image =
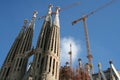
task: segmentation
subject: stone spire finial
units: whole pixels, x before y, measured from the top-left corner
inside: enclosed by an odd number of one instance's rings
[[[56,14],[58,14],[60,10],[60,7],[57,6],[56,9]]]
[[[26,20],[25,18],[24,23],[25,27],[28,22],[27,18]]]
[[[69,62],[66,62],[66,67],[68,67]]]
[[[90,68],[89,63],[86,63],[85,66],[86,66],[86,70],[89,70]]]
[[[48,7],[49,9],[48,10],[48,14],[51,14],[52,13],[52,9],[53,5],[51,3]]]
[[[50,4],[48,7],[48,12],[46,16],[45,21],[50,21],[51,26],[52,24],[52,20],[51,16],[52,12],[52,7],[54,7]]]
[[[56,15],[55,13],[54,24],[55,26],[60,27],[59,20],[59,14],[60,8],[58,7],[56,7],[56,13],[55,11]]]
[[[39,13],[35,10],[33,14],[33,18],[36,18],[36,15]]]
[[[112,64],[112,60],[110,60],[109,63]]]
[[[80,57],[78,60],[79,64],[82,64],[82,61]]]
[[[30,22],[28,27],[33,28],[34,28],[34,24],[36,17],[38,13],[36,10],[33,12],[33,16],[31,21]]]
[[[101,69],[101,63],[98,63],[98,68]]]
[[[79,67],[82,68],[82,61],[80,57],[78,60],[79,63]]]

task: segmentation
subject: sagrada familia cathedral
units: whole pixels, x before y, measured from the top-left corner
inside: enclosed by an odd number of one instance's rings
[[[74,70],[71,66],[71,61],[69,66],[69,62],[66,62],[66,65],[61,67],[60,64],[60,29],[59,16],[59,12],[60,8],[58,7],[56,7],[56,11],[54,14],[54,20],[51,18],[53,18],[52,14],[52,5],[49,5],[49,7],[47,15],[46,14],[45,19],[40,32],[37,42],[36,47],[32,47],[32,39],[33,37],[35,20],[37,15],[37,11],[34,11],[32,18],[29,24],[27,25],[28,20],[24,20],[24,23],[22,28],[16,38],[8,53],[6,58],[1,68],[0,73],[0,80],[120,80],[120,75],[119,71],[116,70],[111,60],[110,63],[110,68],[104,71],[102,71],[101,65],[99,62],[98,66],[99,72],[97,73],[93,73],[93,66],[91,67],[89,63],[86,63],[84,66],[81,59],[77,60],[79,61],[79,67],[75,69]],[[30,63],[30,67],[27,69],[28,60],[30,56],[31,56],[34,55],[33,61]],[[70,51],[70,54],[72,54],[72,51]]]

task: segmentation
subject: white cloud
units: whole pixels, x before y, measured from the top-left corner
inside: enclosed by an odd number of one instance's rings
[[[78,56],[81,52],[81,46],[79,42],[78,44],[78,41],[71,37],[65,37],[61,39],[61,51],[60,55],[61,63],[62,66],[65,65],[66,61],[68,61],[69,63],[70,59],[69,61],[70,57],[68,53],[70,50],[70,44],[72,44],[72,62],[74,63],[78,58]]]

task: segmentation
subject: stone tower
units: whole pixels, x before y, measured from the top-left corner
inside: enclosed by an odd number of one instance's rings
[[[18,35],[15,40],[12,46],[11,45],[11,49],[10,49],[6,58],[1,69],[0,78],[0,80],[6,80],[7,79],[9,74],[10,74],[10,70],[12,66],[13,61],[15,57],[16,54],[17,56],[17,52],[20,47],[20,46],[22,42],[23,37],[25,33],[26,23],[27,25],[27,20],[24,20],[24,24]]]
[[[32,71],[33,80],[59,80],[59,72],[60,66],[59,68],[60,64],[60,32],[59,17],[59,8],[57,7],[56,9],[54,21],[52,23],[52,15],[51,17],[52,11],[52,5],[49,5],[49,7],[48,14],[47,14],[44,22],[39,36],[38,39],[35,51],[35,54],[33,62],[33,73]]]
[[[16,55],[15,56],[15,57],[12,68],[10,70],[10,74],[8,78],[8,80],[22,80],[23,77],[26,71],[26,70],[28,59],[25,55],[28,54],[26,52],[30,50],[31,50],[32,41],[34,29],[34,24],[36,17],[37,12],[35,10],[31,21],[26,29],[26,30],[23,37],[22,41],[19,48],[16,53],[18,54]]]

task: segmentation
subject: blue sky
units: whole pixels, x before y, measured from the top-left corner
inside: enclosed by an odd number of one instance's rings
[[[61,39],[72,38],[73,41],[80,45],[81,50],[77,52],[77,59],[78,57],[82,58],[83,62],[83,63],[87,62],[86,53],[86,46],[85,42],[83,26],[82,22],[80,22],[73,26],[71,24],[72,21],[81,17],[81,16],[86,14],[94,10],[100,6],[112,0],[0,0],[0,47],[0,68],[12,44],[19,32],[23,24],[24,19],[26,19],[26,18],[30,21],[34,10],[37,10],[38,12],[37,18],[35,26],[35,29],[33,41],[33,47],[34,45],[35,47],[38,36],[40,30],[44,20],[38,20],[38,17],[46,14],[48,9],[48,6],[50,3],[53,4],[53,11],[55,11],[55,7],[58,6],[62,9],[74,3],[79,2],[80,2],[80,5],[74,7],[60,12],[60,17],[61,35]],[[91,51],[93,55],[93,62],[96,72],[97,70],[97,66],[98,62],[101,62],[104,70],[108,68],[109,66],[109,60],[112,59],[116,68],[120,70],[120,63],[119,59],[120,55],[120,46],[119,48],[120,42],[120,35],[119,37],[120,31],[119,32],[120,28],[120,0],[115,0],[115,2],[109,6],[103,9],[92,15],[87,19],[87,23],[89,32],[90,43],[91,47]],[[76,67],[77,61],[72,65],[75,65]]]

